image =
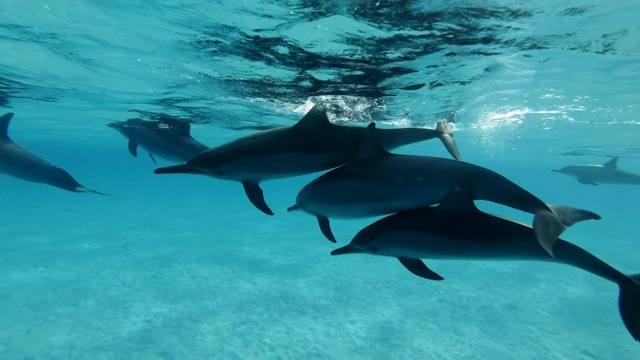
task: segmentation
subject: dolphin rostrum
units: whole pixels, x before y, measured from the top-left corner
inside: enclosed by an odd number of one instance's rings
[[[623,184],[640,185],[640,175],[633,174],[620,170],[617,166],[618,157],[614,157],[610,160],[602,165],[589,164],[585,165],[577,165],[567,166],[559,170],[553,170],[551,171],[561,173],[576,177],[577,181],[581,183],[590,185],[607,184]]]
[[[66,171],[49,163],[26,150],[11,140],[8,136],[8,127],[14,113],[8,113],[0,117],[0,172],[12,176],[28,181],[48,184],[57,187],[74,192],[89,192],[105,195],[97,191],[85,187],[79,183]]]
[[[375,122],[368,126],[357,160],[324,174],[303,187],[296,199],[296,205],[290,207],[289,211],[300,209],[317,217],[322,233],[330,240],[335,242],[329,223],[329,218],[363,218],[389,214],[439,203],[457,183],[470,182],[473,186],[473,199],[490,201],[526,212],[534,214],[533,227],[542,246],[551,254],[553,242],[567,227],[578,221],[590,219],[601,219],[598,215],[589,211],[557,205],[547,205],[538,198],[506,178],[488,169],[465,162],[436,157],[401,155],[389,153],[380,145],[375,129]]]
[[[534,230],[526,225],[482,212],[476,208],[473,202],[473,192],[468,185],[462,184],[453,189],[450,193],[439,205],[400,212],[377,221],[358,232],[349,245],[334,250],[330,254],[335,255],[354,253],[363,253],[397,258],[404,267],[417,276],[432,280],[443,280],[443,277],[427,267],[421,259],[458,260],[528,260],[561,263],[571,265],[618,284],[620,289],[619,300],[619,310],[625,326],[636,341],[640,341],[640,274],[627,276],[602,261],[583,249],[561,239],[557,239],[553,246],[554,257],[549,256],[538,244]]]
[[[137,150],[138,146],[144,148],[148,153],[154,163],[157,163],[153,154],[168,160],[178,162],[185,162],[202,152],[208,149],[208,147],[194,139],[190,133],[190,124],[179,120],[146,121],[137,118],[121,122],[114,122],[106,125],[115,129],[128,139],[128,148],[130,153],[137,158]]]
[[[335,125],[330,122],[325,111],[315,106],[294,126],[277,128],[256,133],[207,150],[203,152],[181,165],[155,169],[155,174],[180,173],[202,174],[217,178],[241,182],[251,203],[260,210],[269,215],[274,215],[266,203],[259,183],[266,180],[283,178],[323,171],[345,164],[355,158],[365,131],[364,127],[352,127]],[[460,158],[449,124],[441,122],[436,129],[401,128],[395,129],[378,129],[378,135],[383,146],[387,149],[393,149],[404,145],[435,138],[439,138],[454,158]]]

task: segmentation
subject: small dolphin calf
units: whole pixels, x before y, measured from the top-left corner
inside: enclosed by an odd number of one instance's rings
[[[274,215],[266,203],[259,183],[263,181],[307,174],[330,169],[345,164],[356,157],[365,129],[361,127],[351,127],[334,125],[329,120],[325,112],[315,105],[297,124],[291,127],[282,127],[253,134],[205,151],[181,165],[156,169],[155,174],[180,173],[202,174],[218,178],[241,182],[251,203],[267,215]],[[439,122],[437,130],[408,128],[378,130],[380,141],[386,149],[393,149],[400,146],[435,138],[439,138],[454,158],[460,158],[449,124]]]
[[[588,211],[561,206],[549,206],[533,195],[506,178],[490,170],[464,162],[435,157],[400,155],[388,153],[379,143],[375,129],[375,123],[370,123],[357,160],[324,174],[308,184],[300,191],[296,199],[296,205],[289,208],[290,211],[300,209],[317,217],[322,233],[330,240],[335,242],[329,223],[329,218],[362,218],[389,214],[440,203],[456,184],[469,182],[473,185],[473,199],[493,202],[534,214],[533,226],[542,246],[550,253],[554,241],[566,228],[578,221],[589,219],[601,219],[598,215]]]
[[[394,257],[413,274],[431,280],[444,280],[441,276],[427,267],[420,259],[463,260],[528,260],[561,263],[576,267],[618,284],[620,289],[619,302],[619,311],[626,327],[636,341],[640,341],[640,274],[626,276],[583,249],[559,238],[553,245],[554,258],[550,256],[538,244],[534,231],[528,226],[479,211],[474,205],[472,191],[467,185],[455,188],[437,207],[428,207],[401,212],[384,218],[366,227],[356,234],[350,244],[331,252],[332,255],[359,253]]]
[[[105,195],[97,191],[85,187],[78,183],[68,172],[45,161],[26,150],[11,140],[8,136],[8,127],[14,113],[8,113],[0,117],[0,172],[12,176],[28,181],[48,184],[57,187],[74,192],[89,192]]]
[[[608,184],[621,184],[640,185],[640,176],[622,171],[617,166],[618,157],[614,157],[610,160],[602,165],[586,164],[588,165],[577,165],[567,166],[559,170],[553,170],[551,171],[561,173],[576,177],[578,182],[589,185]]]
[[[185,162],[209,148],[191,137],[189,123],[176,120],[152,121],[145,121],[141,119],[130,119],[125,122],[114,122],[106,125],[115,129],[128,139],[128,148],[130,153],[137,158],[137,149],[139,145],[146,150],[154,163],[157,163],[153,154],[168,160],[178,162]]]

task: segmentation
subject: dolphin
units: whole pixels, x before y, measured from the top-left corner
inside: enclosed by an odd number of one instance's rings
[[[327,170],[344,164],[355,159],[365,131],[365,127],[352,127],[335,125],[330,122],[325,111],[321,110],[318,106],[314,106],[298,123],[289,127],[281,127],[256,133],[204,151],[188,161],[184,164],[156,169],[155,174],[182,173],[202,174],[217,178],[241,182],[248,198],[255,207],[269,215],[274,214],[265,202],[263,192],[259,185],[261,181],[297,176]],[[440,121],[435,129],[404,128],[392,129],[379,129],[378,134],[381,144],[387,149],[393,149],[404,145],[435,138],[439,138],[454,158],[461,159],[452,134],[451,125]]]
[[[535,233],[531,227],[511,220],[481,212],[473,203],[473,192],[468,184],[461,184],[453,189],[438,206],[427,207],[405,211],[388,216],[364,228],[356,234],[350,244],[332,251],[332,255],[359,253],[392,257],[397,258],[404,267],[415,275],[432,280],[443,280],[443,277],[427,267],[421,259],[458,260],[524,260],[559,263],[571,265],[618,284],[620,289],[619,300],[619,311],[626,327],[636,341],[640,341],[640,274],[632,275],[625,275],[583,249],[559,238],[553,245],[553,258],[539,246]]]
[[[401,155],[389,153],[379,144],[374,122],[368,126],[357,160],[324,174],[303,187],[297,196],[295,205],[287,210],[302,210],[317,217],[322,233],[331,241],[336,242],[330,228],[329,218],[340,218],[344,219],[373,217],[436,204],[443,200],[453,187],[462,182],[470,182],[473,186],[473,199],[478,200],[485,200],[497,203],[526,212],[534,214],[533,226],[541,245],[551,254],[553,242],[567,227],[578,221],[590,219],[600,219],[600,216],[589,211],[557,205],[549,206],[530,193],[506,178],[488,169],[465,162],[436,157]]]
[[[640,185],[640,175],[633,174],[622,171],[617,166],[618,157],[614,157],[610,160],[602,165],[586,164],[588,165],[577,165],[567,166],[559,170],[553,170],[551,171],[561,173],[576,177],[578,182],[589,185],[608,184],[623,184]]]
[[[144,148],[148,153],[153,162],[157,164],[154,154],[170,161],[181,162],[187,161],[202,152],[208,149],[208,147],[194,139],[190,133],[190,125],[189,123],[176,120],[170,121],[165,120],[161,121],[146,121],[138,118],[120,122],[114,122],[106,125],[116,130],[128,139],[128,148],[130,153],[137,158],[137,150],[138,146]]]
[[[49,163],[26,150],[11,140],[8,135],[8,127],[14,113],[8,113],[0,117],[0,172],[12,176],[28,181],[48,184],[57,187],[74,192],[87,192],[107,195],[97,191],[87,188],[79,183],[66,171]]]

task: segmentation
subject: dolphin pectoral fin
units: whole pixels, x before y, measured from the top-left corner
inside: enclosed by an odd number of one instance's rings
[[[83,186],[77,186],[74,190],[74,192],[91,193],[107,196],[111,196],[111,194],[104,193],[91,189],[87,188]]]
[[[138,143],[132,139],[129,139],[128,145],[128,149],[132,156],[137,157],[137,151]]]
[[[437,136],[441,141],[447,150],[452,156],[455,160],[462,160],[454,138],[453,137],[452,127],[450,123],[443,121],[439,121],[436,125],[436,130],[441,131],[441,134]]]
[[[533,230],[540,244],[545,250],[549,254],[553,257],[553,246],[558,236],[564,232],[566,228],[557,216],[553,213],[545,209],[536,212],[533,221]]]
[[[590,185],[598,186],[599,185],[595,182],[591,180],[589,180],[582,178],[577,178],[577,181],[583,184]]]
[[[635,340],[640,342],[640,307],[637,305],[640,304],[640,274],[636,274],[632,275],[627,275],[628,281],[620,282],[619,307],[620,314],[624,324],[629,332]]]
[[[292,206],[288,208],[287,207],[287,212],[291,212],[300,210],[299,206],[297,204]]]
[[[242,182],[245,192],[251,203],[258,209],[264,213],[268,215],[275,215],[270,208],[269,208],[264,199],[263,192],[258,183],[246,182]]]
[[[157,162],[152,153],[150,152],[148,152],[148,154],[154,163],[155,164],[157,164]]]
[[[601,216],[593,212],[587,210],[576,208],[571,207],[563,205],[557,205],[547,204],[550,210],[557,216],[564,226],[569,227],[573,225],[578,222],[586,220],[600,220]]]
[[[444,278],[427,267],[422,260],[413,258],[399,257],[397,258],[403,266],[413,274],[426,279],[439,281],[444,279]]]
[[[330,225],[329,219],[325,217],[322,217],[318,216],[317,218],[320,229],[323,235],[330,241],[334,243],[336,243],[336,241],[335,237],[332,232]]]

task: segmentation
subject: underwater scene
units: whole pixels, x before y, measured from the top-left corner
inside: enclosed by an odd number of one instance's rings
[[[3,0],[0,16],[0,359],[541,359],[640,359],[640,28],[638,1],[392,0],[177,0]]]

